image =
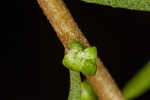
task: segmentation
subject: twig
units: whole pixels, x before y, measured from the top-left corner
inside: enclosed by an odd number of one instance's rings
[[[55,30],[64,47],[66,52],[69,50],[69,46],[72,40],[76,40],[79,41],[84,44],[85,47],[89,47],[90,46],[87,40],[83,34],[78,27],[76,23],[73,19],[69,11],[66,7],[63,1],[61,0],[37,0],[44,13],[47,17],[47,18]],[[97,71],[95,76],[86,76],[89,82],[92,86],[99,98],[99,100],[124,100],[121,93],[116,84],[99,58],[97,60]]]

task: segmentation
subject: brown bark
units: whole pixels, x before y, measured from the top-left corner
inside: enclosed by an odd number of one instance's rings
[[[72,17],[69,11],[66,7],[63,1],[61,0],[37,0],[44,13],[54,29],[56,31],[57,35],[62,43],[64,47],[66,52],[69,50],[69,46],[72,40],[76,40],[79,41],[85,45],[83,46],[89,47],[90,45],[85,37],[78,27],[76,23]],[[89,82],[92,86],[99,98],[99,100],[124,100],[121,93],[116,84],[105,67],[104,66],[101,60],[98,57],[97,62],[97,71],[95,76],[86,76]]]

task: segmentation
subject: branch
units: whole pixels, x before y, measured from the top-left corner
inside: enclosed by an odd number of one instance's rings
[[[44,13],[49,21],[56,32],[58,37],[62,43],[64,47],[66,52],[69,50],[69,46],[72,40],[76,40],[82,43],[85,47],[89,47],[90,45],[85,37],[78,27],[76,23],[72,17],[69,11],[62,0],[37,0]],[[97,71],[95,76],[86,76],[86,77],[91,85],[95,91],[99,98],[99,100],[124,100],[121,93],[116,84],[99,58],[97,60]]]

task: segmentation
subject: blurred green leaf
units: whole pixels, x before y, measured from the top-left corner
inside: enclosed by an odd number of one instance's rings
[[[123,94],[126,100],[130,100],[135,98],[141,95],[149,89],[150,89],[150,61],[148,61],[148,63],[144,66],[143,67],[140,71],[139,69],[139,73],[138,71],[135,76],[127,83],[123,89]]]
[[[98,98],[96,94],[91,86],[88,82],[87,80],[83,80],[85,81],[81,82],[81,99],[79,100],[98,100]]]
[[[99,4],[104,5],[115,7],[121,8],[125,8],[134,10],[149,11],[150,11],[150,0],[81,0],[83,1],[91,3]]]

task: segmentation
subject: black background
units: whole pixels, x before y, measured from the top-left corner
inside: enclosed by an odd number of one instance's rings
[[[11,100],[67,100],[68,91],[69,87],[69,83],[68,70],[62,66],[61,61],[63,57],[64,53],[64,49],[57,37],[53,29],[43,14],[36,1],[37,0],[9,0],[1,4],[1,13],[0,44],[0,97],[3,97],[0,100],[10,99]],[[103,6],[93,4],[89,4],[82,2],[79,0],[65,0],[65,1],[75,20],[91,44],[96,46],[99,52],[98,54],[121,89],[125,84],[135,73],[140,68],[149,60],[150,54],[150,50],[149,46],[150,40],[149,36],[150,32],[150,13],[147,12],[133,11],[123,9],[119,9]],[[135,100],[148,100],[150,97],[150,92],[148,92]]]

